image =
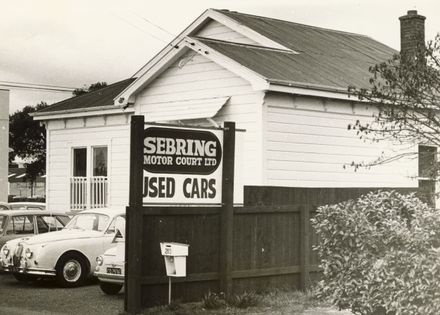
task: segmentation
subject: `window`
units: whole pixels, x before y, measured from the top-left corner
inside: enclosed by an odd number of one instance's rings
[[[28,215],[28,216],[13,216],[9,223],[6,232],[6,234],[33,234],[34,232],[33,216]]]
[[[437,150],[437,148],[436,147],[424,146],[420,145],[419,148],[418,158],[419,176],[424,178],[435,179],[436,177]]]
[[[93,176],[107,176],[107,147],[93,147]]]
[[[437,147],[419,145],[418,158],[418,162],[419,186],[420,196],[424,201],[433,206],[435,206],[436,194],[436,180],[438,171],[437,170]]]
[[[62,218],[66,218],[68,217],[48,216],[38,216],[37,219],[38,233],[44,233],[52,231],[56,231],[60,230],[64,227],[66,223],[61,220]]]
[[[4,227],[6,223],[7,219],[7,216],[0,216],[0,236],[3,233]]]
[[[109,220],[109,216],[102,214],[86,213],[82,213],[75,216],[69,223],[66,227],[68,229],[94,230],[95,231],[103,231],[107,225]]]
[[[122,226],[125,231],[125,215],[124,217],[124,214],[113,219],[106,232],[106,234],[112,234],[116,232],[116,229],[119,225],[120,229]],[[121,232],[125,233],[126,232],[124,231]]]
[[[73,176],[76,177],[86,177],[87,175],[87,149],[85,148],[77,148],[73,149]]]

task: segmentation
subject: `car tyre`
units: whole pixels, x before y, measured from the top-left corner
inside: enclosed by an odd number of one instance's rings
[[[72,253],[62,256],[56,266],[56,279],[59,285],[63,287],[76,287],[82,285],[85,281],[87,277],[88,271],[88,265],[84,258],[78,254]]]
[[[115,295],[119,293],[123,286],[122,284],[118,284],[105,282],[100,282],[100,287],[103,292],[108,295]]]

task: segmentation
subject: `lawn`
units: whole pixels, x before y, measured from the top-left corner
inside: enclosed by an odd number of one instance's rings
[[[323,314],[348,314],[344,312],[338,312],[331,308],[329,303],[318,301],[312,292],[303,293],[298,291],[275,291],[262,295],[255,295],[249,303],[242,303],[243,308],[229,305],[224,305],[216,309],[206,309],[204,302],[179,304],[174,302],[171,306],[163,306],[146,309],[143,313],[145,315],[200,315],[205,314],[209,315],[240,314],[305,314],[316,315]],[[252,304],[257,304],[254,306],[249,306]],[[327,311],[332,309],[331,313]]]

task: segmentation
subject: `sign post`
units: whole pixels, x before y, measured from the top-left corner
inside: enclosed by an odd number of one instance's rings
[[[130,134],[130,168],[129,191],[129,206],[126,212],[126,232],[125,255],[125,269],[126,273],[125,280],[125,294],[124,307],[127,312],[131,314],[138,314],[141,310],[141,282],[140,284],[141,268],[140,261],[142,250],[142,239],[140,236],[142,232],[142,228],[141,224],[135,224],[141,222],[141,213],[137,208],[142,207],[142,167],[144,120],[144,116],[133,115],[131,119]]]
[[[159,206],[160,210],[168,206],[185,205],[201,206],[206,205],[221,207],[220,216],[220,234],[219,277],[221,290],[229,296],[232,292],[232,265],[234,186],[235,122],[225,122],[223,128],[184,127],[171,125],[157,124],[145,125],[144,116],[133,115],[131,119],[130,160],[130,179],[129,202],[126,216],[126,244],[125,259],[126,263],[125,292],[124,309],[130,314],[138,314],[142,309],[142,276],[142,260],[146,256],[142,252],[148,244],[143,244],[143,225],[146,206]],[[181,256],[172,259],[173,263],[181,260]],[[182,266],[177,263],[176,268]]]
[[[222,189],[223,193],[222,198],[222,208],[220,218],[220,280],[220,289],[226,296],[230,296],[232,293],[232,283],[233,243],[233,212],[234,202],[233,198],[234,194],[234,176],[235,144],[235,122],[224,122],[224,135],[223,172]]]

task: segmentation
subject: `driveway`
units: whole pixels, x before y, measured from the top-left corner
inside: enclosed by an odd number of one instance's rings
[[[58,287],[55,283],[51,281],[24,283],[19,283],[11,275],[0,273],[0,314],[21,314],[25,315],[54,314],[119,314],[123,312],[124,295],[123,292],[115,296],[108,296],[102,293],[96,281],[88,283],[87,285],[79,288],[66,289]]]

